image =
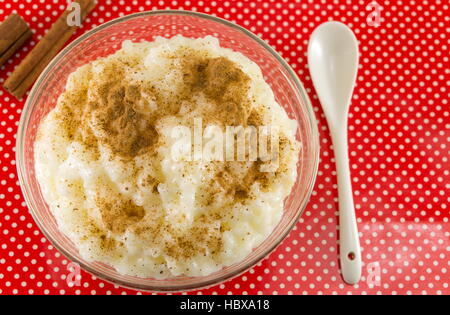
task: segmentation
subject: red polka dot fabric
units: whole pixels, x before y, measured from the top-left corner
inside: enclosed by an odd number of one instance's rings
[[[449,2],[444,0],[336,1],[303,0],[299,1],[150,1],[98,0],[98,4],[76,36],[111,19],[136,12],[163,9],[181,9],[202,12],[225,18],[252,31],[272,45],[291,65],[306,87],[313,104],[319,126],[321,142],[321,162],[314,191],[305,213],[289,236],[274,253],[246,273],[230,281],[191,294],[449,294],[450,250],[450,161],[450,127],[449,108],[450,76],[449,57],[450,33]],[[72,265],[46,239],[35,224],[23,200],[17,177],[15,157],[15,137],[24,101],[18,101],[0,88],[0,294],[144,294],[116,286],[81,271],[78,281],[73,282]],[[306,55],[308,40],[315,27],[329,20],[342,21],[352,28],[360,42],[361,63],[349,120],[349,149],[355,202],[364,260],[362,281],[357,285],[348,287],[341,279],[338,261],[338,235],[336,175],[328,127],[310,78]],[[0,0],[0,21],[14,11],[23,16],[35,32],[33,38],[0,69],[1,84],[66,7],[66,1]]]

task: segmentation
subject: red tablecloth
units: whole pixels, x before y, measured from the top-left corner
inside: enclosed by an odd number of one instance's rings
[[[450,74],[449,66],[450,24],[448,1],[379,0],[379,6],[370,1],[292,1],[138,1],[124,1],[98,0],[98,5],[77,35],[114,18],[139,11],[162,9],[182,9],[204,12],[228,19],[254,32],[274,46],[293,67],[307,88],[315,109],[321,135],[321,162],[314,193],[303,217],[289,236],[276,251],[260,264],[236,279],[195,293],[208,294],[449,294],[450,252],[450,182],[449,178],[450,126],[449,110]],[[307,67],[306,49],[309,37],[316,26],[328,20],[341,21],[351,26],[360,41],[361,65],[349,120],[350,154],[355,201],[363,251],[363,280],[354,287],[345,285],[340,276],[337,253],[337,190],[331,142],[326,122],[312,85]],[[16,100],[0,88],[0,294],[135,294],[137,292],[113,286],[82,271],[80,285],[71,287],[66,283],[71,274],[67,269],[69,262],[51,246],[36,226],[23,201],[17,178],[14,149],[17,126],[24,103]],[[35,32],[32,40],[0,70],[0,84],[66,7],[66,1],[24,1],[0,0],[0,20],[15,11],[24,17]],[[378,12],[382,16],[377,28]]]

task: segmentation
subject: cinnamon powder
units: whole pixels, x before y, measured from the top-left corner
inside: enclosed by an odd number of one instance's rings
[[[73,91],[65,93],[61,117],[67,137],[83,143],[86,149],[97,154],[99,146],[107,146],[115,156],[130,162],[131,167],[135,157],[145,154],[154,155],[160,143],[159,136],[154,124],[160,119],[169,115],[178,115],[182,102],[192,100],[193,95],[201,93],[215,106],[212,110],[204,109],[202,118],[206,123],[213,122],[226,126],[251,125],[257,127],[263,124],[262,114],[252,108],[252,101],[248,96],[250,78],[233,62],[223,57],[211,58],[193,50],[188,49],[174,53],[181,57],[183,80],[182,88],[168,100],[158,93],[157,89],[146,82],[130,82],[125,76],[124,68],[133,64],[134,60],[114,59],[84,87],[80,86]],[[225,192],[232,201],[228,206],[212,211],[198,218],[196,223],[187,231],[180,232],[162,220],[155,219],[158,224],[148,225],[144,208],[119,195],[111,200],[97,198],[96,202],[107,230],[120,235],[130,227],[143,238],[153,242],[163,242],[168,255],[177,258],[189,258],[199,253],[210,254],[219,253],[223,244],[221,233],[228,228],[225,224],[219,222],[227,215],[228,209],[235,202],[243,202],[256,196],[251,196],[250,189],[254,182],[259,182],[262,189],[270,187],[274,174],[260,172],[261,160],[253,163],[246,173],[240,174],[232,171],[231,162],[224,162],[217,168],[215,177],[204,185],[206,206],[213,206],[215,195]],[[142,109],[150,96],[158,106],[158,110],[150,113]],[[148,183],[156,194],[158,184],[156,179],[150,178]],[[170,241],[163,239],[162,234],[171,234]],[[205,228],[205,224],[216,228]],[[111,246],[110,241],[105,241],[106,245]],[[290,143],[279,143],[284,146]]]

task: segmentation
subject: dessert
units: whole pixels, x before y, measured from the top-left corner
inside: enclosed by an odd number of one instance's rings
[[[71,239],[85,260],[104,262],[123,274],[141,277],[166,278],[181,276],[204,276],[241,261],[269,236],[282,217],[284,202],[296,180],[300,144],[296,139],[297,125],[277,102],[259,67],[242,54],[221,47],[217,39],[210,36],[198,40],[177,36],[171,39],[158,38],[153,42],[133,43],[127,40],[119,51],[81,67],[69,76],[65,91],[59,98],[56,106],[41,123],[35,145],[35,168],[42,192],[62,232]],[[269,160],[258,151],[256,158],[251,158],[251,149],[244,150],[244,158],[207,159],[188,154],[174,157],[174,147],[182,142],[185,153],[193,151],[196,144],[178,136],[175,131],[180,125],[193,130],[200,119],[203,142],[200,149],[208,148],[211,139],[206,131],[212,127],[225,132],[228,127],[270,127],[279,131],[277,137],[268,139],[268,148],[278,148],[270,154]],[[223,147],[225,152],[235,145],[224,140]]]

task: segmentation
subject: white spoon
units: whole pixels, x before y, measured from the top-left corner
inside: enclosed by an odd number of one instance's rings
[[[328,122],[333,143],[338,181],[340,228],[340,261],[344,281],[349,284],[355,284],[361,279],[361,251],[353,199],[349,166],[347,130],[348,112],[356,80],[359,59],[357,39],[351,30],[344,24],[337,22],[329,22],[321,25],[314,31],[311,37],[308,50],[308,60],[311,76]]]

